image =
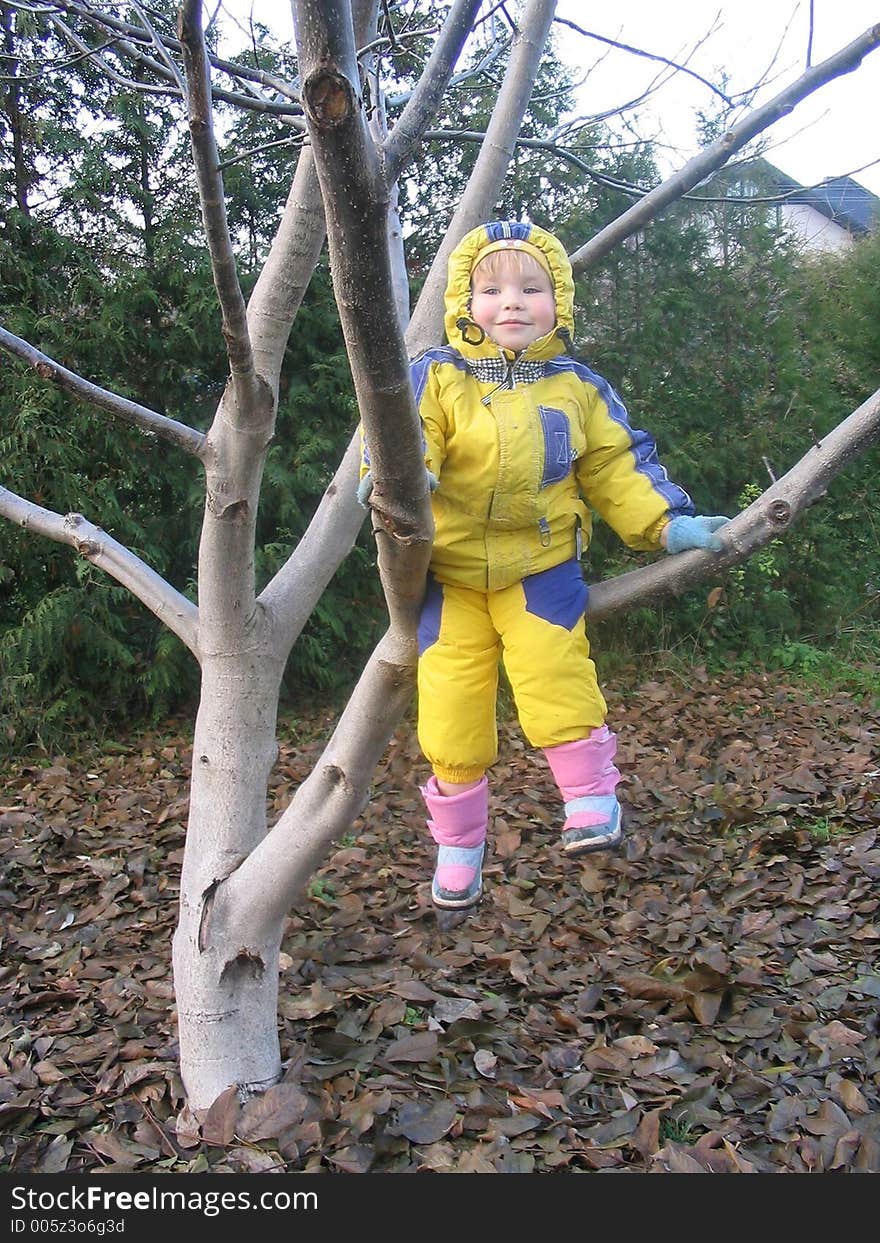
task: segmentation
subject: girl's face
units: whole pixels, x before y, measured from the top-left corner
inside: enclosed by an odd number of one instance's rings
[[[511,265],[506,265],[493,275],[481,274],[480,269],[485,266],[479,263],[472,278],[471,314],[473,319],[486,334],[499,345],[519,353],[531,343],[551,331],[556,321],[555,301],[550,276],[536,265],[523,273]]]

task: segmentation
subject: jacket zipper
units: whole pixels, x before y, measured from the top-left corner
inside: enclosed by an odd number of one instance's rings
[[[481,404],[488,406],[494,394],[501,390],[515,390],[514,368],[517,360],[510,362],[505,358],[503,360],[507,369],[506,374],[502,381],[481,399]]]

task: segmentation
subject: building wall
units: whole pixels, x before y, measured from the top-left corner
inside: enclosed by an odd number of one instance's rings
[[[826,253],[843,251],[852,245],[853,237],[849,230],[832,221],[810,206],[792,203],[778,205],[779,222],[792,236],[798,246],[806,252]]]

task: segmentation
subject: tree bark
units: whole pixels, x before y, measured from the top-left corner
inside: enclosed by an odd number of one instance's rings
[[[213,134],[209,69],[201,31],[201,0],[184,0],[179,25],[187,74],[188,110],[198,188],[230,367],[230,379],[206,439],[204,453],[206,499],[198,559],[200,703],[195,730],[190,805],[173,960],[183,1083],[194,1106],[206,1106],[228,1085],[237,1082],[243,1095],[275,1080],[280,1066],[275,1022],[280,920],[259,943],[245,943],[210,921],[215,889],[266,836],[266,788],[276,753],[277,704],[284,662],[273,655],[271,621],[255,598],[255,531],[265,452],[274,431],[277,376],[283,345],[279,336],[263,343],[273,382],[258,372],[227,223],[223,188]],[[264,289],[253,318],[263,328],[271,299]],[[289,290],[278,295],[290,307]]]
[[[277,1021],[278,950],[283,920],[263,921],[260,937],[245,936],[231,921],[214,918],[214,897],[219,886],[253,851],[266,834],[266,788],[276,756],[276,709],[283,664],[270,658],[264,645],[255,644],[250,655],[219,652],[203,658],[202,690],[194,737],[191,801],[181,882],[179,918],[173,942],[173,968],[178,1017],[181,1075],[192,1108],[205,1108],[227,1087],[236,1083],[243,1097],[274,1082],[280,1073]]]

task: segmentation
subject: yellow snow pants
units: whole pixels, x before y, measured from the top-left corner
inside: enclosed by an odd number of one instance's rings
[[[533,747],[545,748],[584,738],[605,721],[606,705],[598,685],[584,625],[587,591],[578,560],[572,559],[498,591],[486,592],[441,583],[430,576],[419,623],[418,732],[420,746],[438,778],[455,784],[478,780],[497,757],[496,705],[500,659],[510,682],[522,730]]]

